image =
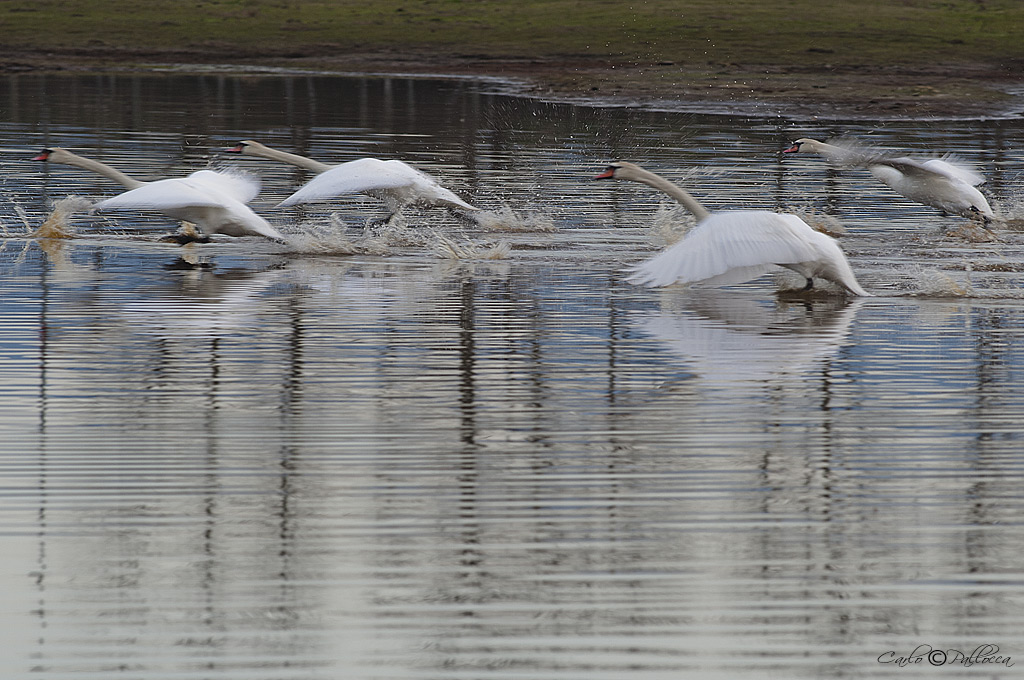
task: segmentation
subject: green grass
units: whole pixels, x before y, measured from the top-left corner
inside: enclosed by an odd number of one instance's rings
[[[0,0],[0,34],[6,47],[44,52],[107,48],[232,52],[248,56],[302,56],[401,49],[493,57],[608,58],[630,63],[819,65],[823,64],[926,66],[948,63],[976,63],[1008,66],[1024,57],[1024,2],[1013,0],[515,0]]]

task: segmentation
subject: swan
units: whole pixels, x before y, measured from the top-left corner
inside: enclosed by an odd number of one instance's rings
[[[246,140],[224,151],[270,159],[298,166],[319,174],[279,204],[279,207],[328,200],[346,194],[361,193],[382,200],[390,211],[387,221],[405,206],[412,204],[437,206],[449,209],[461,214],[478,212],[480,209],[466,202],[449,190],[440,185],[436,179],[398,160],[382,160],[374,158],[364,158],[335,165],[328,165],[302,156],[281,151],[251,140]]]
[[[882,152],[853,145],[835,145],[808,138],[795,140],[783,153],[807,151],[818,153],[836,165],[850,167],[866,167],[874,177],[904,197],[916,202],[936,208],[944,212],[980,220],[985,227],[996,217],[985,196],[975,187],[985,181],[984,177],[973,170],[948,159],[936,158],[921,161],[908,157],[889,156]]]
[[[663,178],[632,163],[620,161],[611,164],[594,179],[621,179],[643,183],[667,194],[679,202],[697,218],[698,222],[680,241],[634,268],[628,282],[653,287],[681,283],[699,283],[707,285],[726,285],[748,281],[768,272],[776,265],[793,270],[806,279],[805,291],[813,287],[813,276],[835,282],[854,295],[871,296],[859,284],[842,250],[834,239],[813,229],[796,215],[757,210],[743,210],[710,212],[685,190]]]
[[[238,174],[208,170],[197,171],[187,177],[144,182],[133,178],[106,164],[80,156],[61,147],[45,148],[34,160],[70,165],[95,172],[125,186],[128,190],[114,197],[95,203],[98,210],[155,210],[175,219],[194,223],[207,235],[217,233],[235,237],[253,235],[284,242],[286,238],[246,205],[259,192],[259,184],[254,179]]]

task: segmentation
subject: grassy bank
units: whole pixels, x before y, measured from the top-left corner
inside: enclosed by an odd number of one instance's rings
[[[61,52],[118,49],[303,57],[358,51],[428,51],[503,59],[513,57],[608,59],[625,63],[764,64],[788,66],[977,63],[1010,67],[1024,56],[1019,43],[1024,32],[1024,4],[1016,0],[653,0],[630,2],[619,0],[348,0],[344,2],[317,0],[10,0],[0,3],[0,29],[6,49]]]
[[[0,0],[0,66],[7,69],[141,67],[154,63],[241,63],[338,70],[511,75],[527,79],[540,92],[624,95],[653,99],[768,102],[813,113],[844,112],[911,115],[984,115],[1012,104],[1002,85],[1018,80],[1024,61],[1024,1],[1005,0],[635,0],[343,0]]]

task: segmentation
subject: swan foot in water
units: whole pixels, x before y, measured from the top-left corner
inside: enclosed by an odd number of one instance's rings
[[[211,243],[210,237],[199,232],[192,233],[177,232],[160,238],[160,241],[177,243],[179,245],[186,245],[192,243]]]

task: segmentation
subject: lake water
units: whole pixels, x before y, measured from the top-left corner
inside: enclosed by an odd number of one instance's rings
[[[0,625],[0,677],[218,680],[554,680],[720,678],[1010,678],[1024,674],[1024,235],[1011,220],[994,241],[976,240],[962,220],[907,202],[862,172],[835,172],[816,157],[779,155],[793,138],[848,134],[883,146],[956,153],[987,173],[986,193],[1002,214],[1019,220],[1024,124],[1019,118],[940,121],[797,120],[776,115],[728,116],[536,102],[473,81],[170,73],[140,76],[7,76],[0,80],[0,321]],[[624,282],[623,268],[650,256],[687,218],[647,186],[589,180],[613,158],[631,159],[684,184],[710,207],[788,208],[848,229],[841,242],[871,299],[778,294],[794,281],[769,277],[723,290],[641,289]],[[99,175],[30,160],[46,146],[65,146],[146,180],[181,175],[209,166],[235,165],[262,178],[254,208],[294,240],[290,247],[250,238],[181,247],[158,240],[177,226],[156,214],[73,214],[66,223],[74,239],[32,237],[67,195],[96,200],[121,190]],[[296,168],[218,151],[248,138],[330,163],[371,155],[412,162],[494,216],[492,227],[472,230],[442,212],[411,210],[381,238],[362,231],[383,209],[369,198],[283,209],[273,207],[310,176]]]

